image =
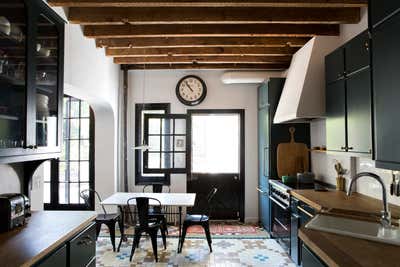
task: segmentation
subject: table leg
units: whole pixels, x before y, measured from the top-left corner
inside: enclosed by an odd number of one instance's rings
[[[183,207],[179,206],[179,220],[178,241],[178,253],[181,253],[180,248],[181,239],[182,233],[182,208]]]
[[[124,224],[125,220],[124,211],[122,206],[119,206],[120,211],[121,215],[120,233],[121,235],[120,240],[117,250],[118,253],[120,250],[120,249],[122,242],[127,240],[126,236],[125,235],[125,228],[124,230],[125,226]]]

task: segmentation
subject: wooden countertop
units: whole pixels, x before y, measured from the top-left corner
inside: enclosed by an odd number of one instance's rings
[[[333,190],[322,192],[324,191],[306,190],[292,190],[291,195],[311,206],[319,212],[328,212],[330,213],[347,215],[350,217],[370,217],[374,215],[375,219],[380,217],[380,213],[383,209],[383,205],[381,200],[376,199],[357,193],[353,193],[349,198],[345,192]],[[391,214],[394,219],[400,219],[400,206],[390,205]]]
[[[400,247],[366,240],[333,234],[309,229],[301,228],[298,234],[305,244],[329,266],[334,267],[382,267],[386,266],[395,267],[400,267]]]
[[[58,247],[88,226],[96,217],[96,213],[89,211],[41,211],[39,212],[33,212],[32,216],[25,226],[19,227],[11,231],[0,234],[0,260],[2,265],[10,267],[17,266],[30,266]]]
[[[366,240],[308,229],[302,227],[298,234],[305,244],[329,266],[336,267],[360,266],[367,267],[389,266],[394,267],[400,267],[400,247]],[[380,212],[383,208],[382,201],[357,193],[352,194],[349,198],[344,192],[336,191],[329,191],[325,192],[312,190],[292,190],[291,195],[306,203],[321,213],[327,213],[347,217],[352,217],[360,219],[379,221]],[[400,218],[400,207],[394,205],[390,205],[393,218]]]

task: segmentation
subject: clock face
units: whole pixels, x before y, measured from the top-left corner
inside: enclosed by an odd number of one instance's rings
[[[199,104],[205,99],[207,91],[206,86],[203,80],[196,76],[191,75],[183,78],[178,82],[176,89],[176,93],[178,98],[183,104],[191,106],[194,106]]]

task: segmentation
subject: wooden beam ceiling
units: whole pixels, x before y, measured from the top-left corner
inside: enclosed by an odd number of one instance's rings
[[[287,68],[294,53],[313,37],[318,35],[333,36],[339,35],[340,24],[356,23],[360,22],[360,7],[366,7],[368,0],[198,0],[163,0],[48,0],[49,5],[69,7],[68,17],[70,22],[82,25],[85,37],[96,39],[97,48],[105,48],[106,55],[114,58],[114,62],[130,69],[140,69],[145,66],[151,69],[197,68],[258,69],[269,69],[274,70]],[[51,39],[51,34],[46,32],[43,36]]]
[[[159,38],[155,37],[151,37],[147,38],[110,38],[102,39],[100,38],[96,39],[96,46],[100,48],[106,47],[109,48],[159,48],[168,47],[172,48],[187,47],[287,47],[285,46],[294,47],[301,47],[310,40],[310,37],[186,37],[182,38],[170,37]]]
[[[133,25],[154,24],[236,24],[276,23],[297,24],[328,24],[355,23],[360,20],[360,12],[358,8],[236,8],[222,8],[204,7],[200,8],[174,7],[150,8],[69,8],[69,21],[73,23],[85,25],[120,25],[129,24]]]
[[[116,49],[106,48],[106,56],[125,57],[132,57],[155,56],[186,56],[190,55],[195,56],[263,56],[267,55],[276,56],[290,56],[294,54],[299,48],[293,47],[196,47],[184,47],[182,48],[128,48]]]
[[[53,6],[76,7],[362,7],[367,6],[368,0],[245,0],[247,1],[239,0],[166,0],[162,1],[150,0],[48,0],[48,3]]]
[[[84,27],[84,36],[91,38],[117,38],[156,37],[234,37],[311,37],[317,35],[324,35],[335,36],[339,35],[339,25],[309,24],[302,25],[284,24],[275,24],[271,25],[255,24],[239,24],[235,25],[223,24],[171,24],[161,24],[159,25],[108,25],[96,26],[90,25]]]

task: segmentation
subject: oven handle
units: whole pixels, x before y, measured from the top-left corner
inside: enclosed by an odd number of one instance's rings
[[[270,200],[272,201],[286,211],[287,209],[288,211],[290,207],[286,207],[274,198],[271,196],[269,196]]]
[[[308,216],[308,217],[313,218],[314,216],[314,215],[310,213],[300,206],[297,207],[298,209],[299,210]]]

